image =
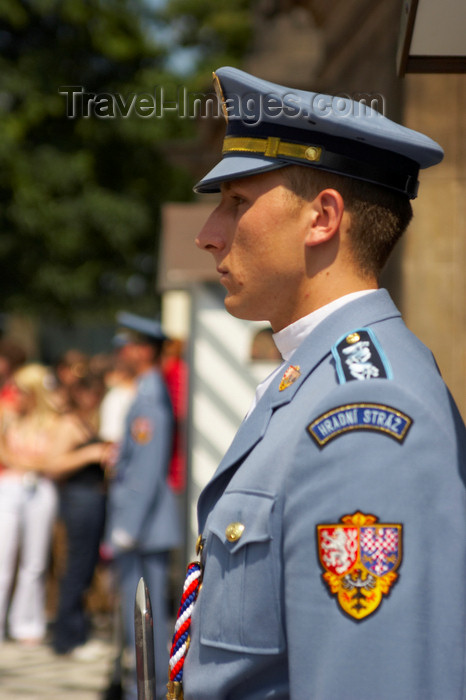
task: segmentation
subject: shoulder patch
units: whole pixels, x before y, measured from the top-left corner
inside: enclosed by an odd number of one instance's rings
[[[139,416],[134,419],[131,424],[131,435],[134,441],[139,444],[146,444],[150,442],[153,436],[154,430],[153,423],[151,419],[145,417]]]
[[[366,380],[378,378],[392,379],[393,375],[390,365],[372,329],[368,328],[362,328],[355,330],[339,339],[332,348],[332,352],[336,365],[337,376],[340,384],[355,380]]]
[[[307,426],[307,430],[319,447],[323,447],[332,440],[348,432],[358,430],[368,430],[380,432],[402,443],[406,436],[413,422],[410,417],[397,409],[383,404],[373,403],[353,403],[336,407],[320,415]]]
[[[378,610],[382,602],[398,579],[397,571],[402,561],[402,523],[380,523],[377,516],[356,511],[353,515],[348,514],[341,517],[339,522],[335,522],[317,525],[317,538],[319,561],[324,572],[322,576],[332,596],[336,596],[340,610],[356,622],[360,622]]]

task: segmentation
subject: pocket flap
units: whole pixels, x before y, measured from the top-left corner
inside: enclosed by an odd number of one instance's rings
[[[267,492],[231,491],[224,494],[213,511],[208,523],[208,528],[228,549],[232,553],[237,551],[247,544],[266,541],[272,538],[270,527],[270,518],[275,502],[275,497]]]

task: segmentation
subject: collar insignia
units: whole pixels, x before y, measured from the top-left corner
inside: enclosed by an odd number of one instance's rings
[[[301,375],[300,366],[296,366],[290,365],[285,372],[281,380],[279,387],[280,392],[284,390],[294,383]]]
[[[318,552],[320,563],[325,572],[322,576],[329,588],[331,595],[335,595],[342,611],[356,621],[360,621],[374,613],[379,607],[384,596],[388,595],[392,586],[398,578],[396,571],[401,564],[402,536],[402,524],[379,523],[376,516],[357,511],[352,515],[343,515],[338,523],[317,525]]]

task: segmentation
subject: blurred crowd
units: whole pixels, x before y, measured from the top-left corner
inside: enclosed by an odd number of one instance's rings
[[[53,367],[29,361],[20,345],[7,338],[0,338],[0,641],[7,638],[24,645],[36,645],[49,641],[57,654],[79,654],[86,650],[90,633],[90,620],[86,598],[97,566],[112,557],[103,544],[107,497],[125,428],[125,419],[136,394],[135,377],[116,352],[91,356],[75,348],[66,352]],[[186,366],[182,358],[182,345],[178,340],[166,343],[162,363],[162,374],[172,402],[176,426],[168,478],[174,492],[182,493],[185,486],[185,452],[183,442],[186,401]],[[51,620],[46,591],[57,521],[65,534],[65,551],[60,553],[60,573]]]

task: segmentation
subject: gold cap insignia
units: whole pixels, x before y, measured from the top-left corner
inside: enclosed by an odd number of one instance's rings
[[[218,99],[222,106],[222,111],[225,119],[228,124],[228,112],[226,106],[225,98],[223,92],[220,81],[218,77],[214,71],[213,73],[213,82],[215,91]]]

